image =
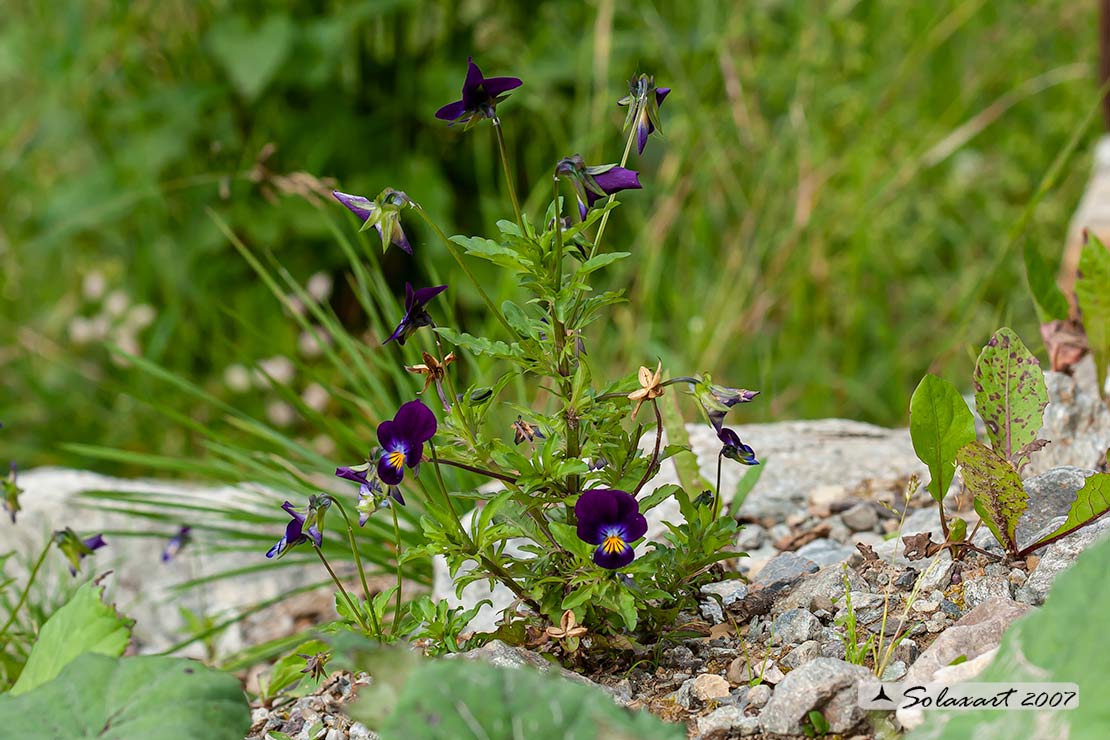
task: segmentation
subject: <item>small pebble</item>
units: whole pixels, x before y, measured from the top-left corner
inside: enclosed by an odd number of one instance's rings
[[[925,614],[935,613],[941,604],[937,601],[933,601],[921,599],[913,601],[912,609],[917,612]]]
[[[888,665],[883,672],[881,679],[883,681],[890,681],[892,682],[901,680],[907,674],[908,670],[907,664],[901,660],[897,660]]]
[[[767,704],[771,697],[772,693],[771,687],[766,684],[760,684],[749,688],[748,695],[748,702],[750,706],[757,708],[761,708]]]
[[[878,517],[873,507],[866,503],[862,502],[856,504],[842,514],[841,517],[842,522],[850,529],[855,532],[868,531],[874,528],[878,521]]]
[[[953,619],[959,619],[962,615],[960,608],[952,602],[946,599],[940,603],[940,608],[943,613]]]
[[[720,675],[705,673],[694,679],[690,692],[697,699],[703,702],[723,698],[729,696],[731,688],[728,681]]]

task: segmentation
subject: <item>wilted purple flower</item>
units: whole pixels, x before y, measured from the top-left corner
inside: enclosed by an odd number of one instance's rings
[[[24,491],[17,484],[17,466],[15,462],[11,462],[9,472],[6,478],[0,482],[0,486],[3,492],[3,499],[0,503],[5,511],[9,514],[12,524],[16,524],[16,517],[21,508],[19,501],[19,495]]]
[[[322,546],[322,528],[325,513],[332,503],[331,498],[325,495],[317,496],[313,495],[309,497],[307,512],[303,514],[298,511],[291,502],[285,501],[281,508],[289,514],[291,518],[282,537],[266,554],[267,558],[281,557],[289,548],[311,540],[317,549]]]
[[[405,314],[401,321],[392,334],[382,344],[395,340],[403,346],[408,338],[419,328],[425,326],[434,326],[434,322],[424,307],[433,298],[445,290],[448,286],[444,285],[413,290],[412,285],[406,282]]]
[[[53,535],[54,542],[69,562],[69,570],[72,576],[76,576],[81,560],[107,544],[102,535],[98,534],[82,540],[70,527],[63,530],[55,531]]]
[[[403,208],[411,206],[412,202],[405,193],[387,187],[373,202],[365,197],[333,191],[333,196],[343,205],[363,221],[362,231],[373,227],[382,239],[383,251],[391,244],[400,248],[412,256],[413,251],[400,222],[400,213]]]
[[[629,95],[618,101],[618,105],[629,106],[629,111],[624,125],[626,132],[630,126],[636,125],[637,135],[638,153],[642,155],[650,134],[661,129],[658,111],[664,100],[671,90],[667,88],[655,88],[653,77],[642,74],[629,82]]]
[[[733,388],[712,384],[710,375],[696,376],[697,383],[691,385],[693,393],[706,412],[715,430],[720,433],[725,415],[729,409],[738,404],[750,402],[759,395],[759,391]]]
[[[166,563],[170,561],[179,554],[182,549],[191,541],[191,526],[181,526],[178,532],[169,540],[164,548],[161,558],[162,562]]]
[[[381,422],[377,429],[378,440],[383,450],[377,462],[378,478],[387,485],[396,486],[403,480],[403,470],[406,465],[410,468],[415,468],[422,458],[423,444],[436,435],[437,423],[434,413],[421,401],[415,400],[401,406],[393,420]]]
[[[581,219],[585,220],[588,209],[600,198],[628,189],[638,189],[642,187],[638,179],[638,173],[613,164],[597,166],[586,166],[581,156],[577,154],[559,161],[555,171],[556,177],[566,176],[575,189]]]
[[[760,464],[756,457],[753,449],[742,442],[735,431],[726,427],[718,431],[718,438],[724,444],[720,454],[745,465],[751,466]]]
[[[624,491],[613,489],[589,489],[581,494],[575,506],[577,522],[577,536],[587,543],[598,546],[593,557],[595,564],[608,569],[617,569],[627,565],[634,559],[635,554],[631,543],[644,536],[647,530],[646,518],[641,514],[635,497]]]
[[[364,526],[373,512],[388,505],[382,484],[378,477],[373,465],[368,462],[356,466],[342,467],[337,468],[335,475],[360,484],[358,493],[359,499],[356,509],[360,512],[359,525]],[[388,486],[388,495],[402,505],[406,504],[399,488],[395,486]]]
[[[499,77],[485,78],[476,64],[468,57],[468,68],[462,89],[462,96],[461,100],[450,103],[440,108],[435,114],[436,118],[446,121],[450,124],[465,123],[465,128],[469,128],[485,117],[496,121],[496,105],[504,100],[507,92],[522,85],[522,81],[515,77]]]

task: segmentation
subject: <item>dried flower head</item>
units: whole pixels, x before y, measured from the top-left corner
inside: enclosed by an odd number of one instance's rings
[[[641,388],[628,394],[628,399],[636,401],[632,416],[637,414],[645,400],[652,400],[662,396],[665,390],[660,386],[661,378],[661,363],[660,361],[654,374],[645,366],[640,367],[638,377]]]

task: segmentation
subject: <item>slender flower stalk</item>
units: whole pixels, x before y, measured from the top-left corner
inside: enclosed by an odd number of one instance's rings
[[[395,635],[401,612],[403,579],[402,578],[401,551],[401,543],[400,530],[396,508],[396,506],[391,505],[390,507],[392,518],[396,549],[395,555],[396,571],[396,585],[394,614],[393,619],[390,625],[390,636]]]
[[[612,211],[610,210],[603,214],[598,230],[589,254],[589,258],[596,256]],[[633,144],[637,137],[636,127],[632,126],[629,130],[625,146],[620,162],[619,166],[624,168],[627,164]],[[607,203],[611,203],[616,194],[609,196]]]
[[[638,494],[650,479],[658,465],[663,429],[663,420],[656,400],[652,397],[651,401],[657,425],[653,454],[648,467],[633,493],[634,496]]]
[[[29,575],[28,580],[16,604],[12,609],[6,622],[0,629],[0,642],[6,635],[8,630],[15,620],[18,613],[25,603],[39,571],[53,542],[53,539],[47,539],[38,558],[35,562]]]
[[[370,593],[360,552],[356,544],[353,527],[349,516],[337,499],[333,501],[345,522],[347,530],[349,546],[356,563],[364,598],[367,604],[370,604]],[[381,628],[376,619],[373,608],[368,609],[370,619],[376,635],[380,639],[382,635]]]
[[[526,236],[522,213],[515,187],[511,169],[508,158],[507,149],[499,117],[492,117],[492,122],[500,154],[500,158],[508,192],[512,203],[517,223],[521,232],[521,236]]]
[[[368,626],[361,612],[356,606],[349,594],[323,554],[321,548],[313,542],[313,548],[319,558],[343,597],[359,625],[367,636],[378,636],[380,639],[380,631],[377,630],[373,631]]]

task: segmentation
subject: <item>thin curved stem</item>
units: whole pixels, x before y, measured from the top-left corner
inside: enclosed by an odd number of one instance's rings
[[[430,458],[426,458],[430,462],[443,464],[509,483],[516,484],[517,478],[513,476],[488,470],[457,461],[435,457]]]
[[[370,599],[371,597],[360,553],[356,544],[352,523],[345,509],[336,499],[332,498],[333,503],[339,511],[346,524],[349,544],[355,561],[363,591],[364,599],[369,606],[369,616],[379,640],[382,634],[380,625],[377,621]]]
[[[500,158],[506,183],[516,218],[522,237],[526,237],[525,229],[521,211],[508,159],[507,148],[499,118],[495,116],[491,120],[496,137],[500,154]]]
[[[0,630],[0,638],[6,636],[7,631],[14,621],[18,613],[26,601],[30,590],[53,542],[53,539],[47,539],[46,543],[34,565],[29,575],[28,581],[18,601],[11,611],[8,619]]]
[[[714,492],[713,521],[716,521],[719,516],[721,496],[720,495],[721,481],[722,465],[724,454],[723,448],[718,455],[716,484]]]
[[[653,474],[658,463],[658,459],[660,452],[663,429],[663,423],[656,398],[651,399],[657,425],[656,436],[652,458],[646,471],[633,493],[634,496],[638,494],[645,484],[649,481]]]
[[[391,500],[390,504],[396,547],[396,552],[395,556],[396,564],[396,590],[395,599],[394,616],[390,626],[390,637],[395,634],[401,611],[403,582],[402,577],[402,569],[400,560],[401,552],[401,544],[400,529],[396,510],[397,502]]]
[[[347,603],[353,614],[366,635],[370,636],[375,634],[380,640],[380,632],[372,632],[366,623],[360,611],[355,605],[349,594],[337,576],[318,546],[313,543],[313,548]]]

